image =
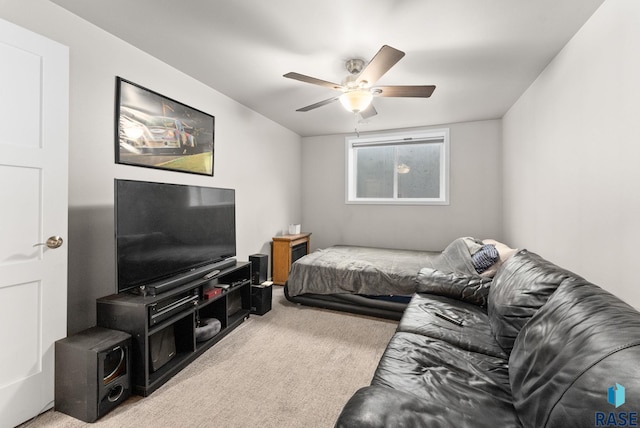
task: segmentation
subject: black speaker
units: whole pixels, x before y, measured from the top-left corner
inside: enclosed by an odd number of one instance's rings
[[[100,327],[94,327],[55,342],[55,410],[66,414],[86,422],[94,422],[131,396],[130,363],[131,335],[127,333]]]
[[[259,315],[262,315],[266,313],[271,310],[272,304],[272,285],[266,286],[251,286],[251,313]]]
[[[268,255],[264,254],[254,254],[249,256],[249,261],[251,262],[252,272],[252,284],[260,284],[267,280],[268,262]]]
[[[174,329],[174,325],[170,325],[150,336],[150,367],[153,372],[159,369],[172,359],[176,354],[176,346]]]

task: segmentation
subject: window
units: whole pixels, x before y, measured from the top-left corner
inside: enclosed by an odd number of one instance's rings
[[[347,203],[380,204],[424,204],[449,205],[448,185],[449,177],[449,129],[422,131],[346,138],[347,156]]]

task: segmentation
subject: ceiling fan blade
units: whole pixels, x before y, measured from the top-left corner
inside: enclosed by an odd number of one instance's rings
[[[425,85],[421,86],[376,86],[372,91],[373,95],[384,97],[416,97],[427,98],[431,96],[436,87],[433,85]]]
[[[381,77],[403,57],[404,57],[405,53],[387,45],[384,45],[376,54],[365,68],[360,74],[358,78],[358,82],[366,81],[368,85],[372,85]]]
[[[342,86],[338,84],[308,76],[293,72],[290,72],[282,76],[284,77],[292,79],[307,83],[313,84],[328,88],[337,90],[341,90]]]
[[[360,117],[361,115],[362,119],[367,119],[378,114],[373,104],[370,104],[366,109],[360,112]]]
[[[310,105],[296,110],[297,111],[301,112],[305,112],[325,105],[329,104],[339,99],[339,96],[331,98]]]

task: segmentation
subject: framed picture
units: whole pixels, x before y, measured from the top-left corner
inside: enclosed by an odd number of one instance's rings
[[[116,81],[116,116],[115,145],[116,163],[213,176],[213,165],[215,117],[154,92],[117,76]]]

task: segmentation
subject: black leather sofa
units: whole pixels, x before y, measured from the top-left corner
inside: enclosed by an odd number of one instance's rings
[[[377,367],[371,385],[358,390],[346,404],[336,423],[336,427],[555,427],[638,426],[640,407],[640,313],[610,293],[526,250],[521,250],[504,262],[490,286],[485,306],[437,295],[423,294],[414,295]],[[441,315],[461,321],[461,326],[442,318]]]

